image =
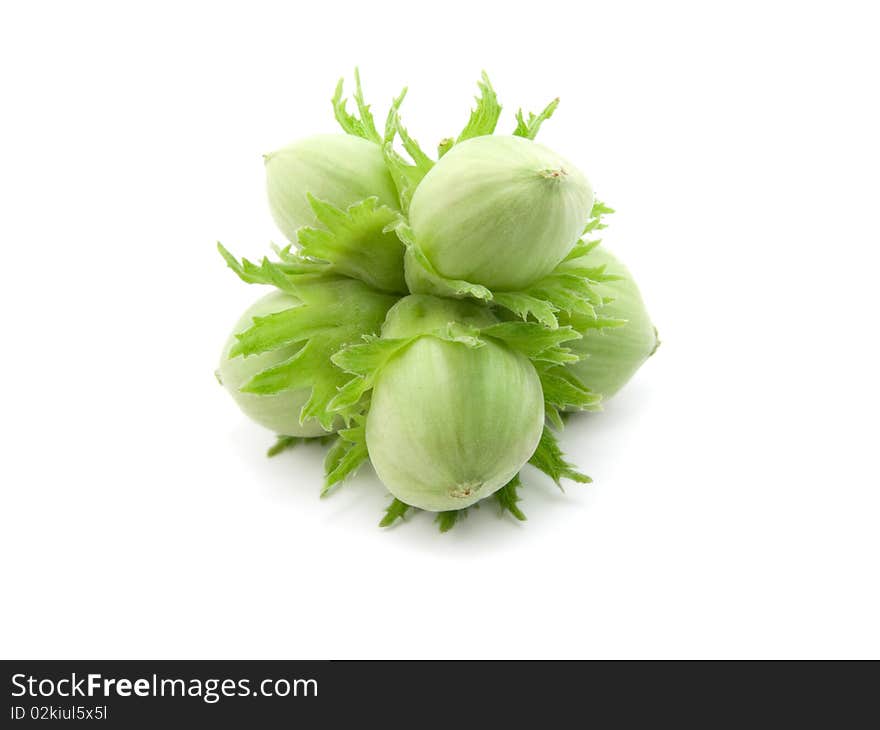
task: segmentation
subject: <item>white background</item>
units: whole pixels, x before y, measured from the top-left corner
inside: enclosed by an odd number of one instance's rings
[[[879,657],[878,415],[878,197],[878,47],[871,3],[501,3],[79,3],[7,2],[0,13],[0,245],[2,249],[2,459],[0,652],[5,658],[674,657]],[[335,129],[328,101],[337,79],[357,65],[378,116],[402,85],[410,84],[403,120],[427,147],[464,126],[480,69],[488,69],[505,109],[500,129],[512,129],[516,106],[537,109],[558,94],[563,104],[540,138],[579,165],[617,212],[604,240],[635,272],[664,342],[658,353],[604,413],[573,421],[563,445],[596,481],[564,492],[538,477],[524,493],[528,523],[516,524],[486,506],[445,536],[423,514],[388,532],[375,527],[388,497],[368,468],[331,498],[318,500],[321,451],[310,447],[265,460],[271,435],[248,423],[213,378],[226,331],[259,291],[238,281],[214,251],[217,238],[241,256],[258,257],[280,237],[266,209],[261,154],[301,136]]]

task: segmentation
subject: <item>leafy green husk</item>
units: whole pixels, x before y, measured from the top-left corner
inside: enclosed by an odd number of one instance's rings
[[[439,531],[443,533],[450,531],[454,526],[466,516],[468,509],[462,509],[460,510],[454,510],[438,512],[435,518],[435,521],[438,525]]]
[[[288,293],[293,293],[293,285],[288,277],[296,276],[304,277],[310,274],[321,274],[321,266],[311,266],[306,263],[291,259],[280,263],[271,261],[264,257],[259,265],[244,258],[240,262],[218,241],[217,246],[219,252],[231,270],[245,283],[270,285]],[[289,246],[282,250],[289,256]]]
[[[362,464],[368,460],[368,455],[365,437],[364,416],[359,414],[352,417],[354,425],[348,428],[340,430],[332,447],[328,452],[324,462],[325,474],[325,479],[322,496],[326,495],[335,485],[339,484],[349,477],[354,475]]]
[[[380,134],[376,126],[370,107],[364,100],[358,69],[355,69],[355,88],[354,97],[357,113],[350,113],[347,109],[347,99],[343,97],[344,79],[339,80],[332,101],[335,116],[339,124],[346,133],[374,142],[381,147],[388,170],[397,189],[401,210],[406,212],[415,189],[423,177],[433,166],[434,162],[408,133],[401,121],[399,110],[407,92],[406,88],[392,100],[386,119],[384,134]],[[394,141],[399,136],[403,148],[413,161],[408,161],[394,149]]]
[[[302,443],[305,439],[301,437],[297,437],[282,435],[278,435],[275,443],[266,452],[267,457],[273,457]]]
[[[580,483],[592,483],[592,478],[578,471],[576,466],[565,460],[563,453],[554,434],[549,428],[545,427],[538,446],[529,463],[547,475],[562,489],[561,480],[566,479]]]
[[[478,86],[480,93],[476,100],[476,107],[472,110],[466,126],[456,139],[459,143],[477,136],[491,135],[495,130],[502,109],[487,74],[483,70]]]
[[[495,492],[494,497],[501,507],[502,512],[508,512],[516,519],[520,521],[526,521],[527,517],[517,505],[521,499],[518,494],[518,490],[521,486],[520,476],[516,475],[503,487],[499,490]]]
[[[296,437],[279,434],[276,438],[276,442],[267,450],[266,456],[271,458],[296,447],[302,444],[310,444],[316,442],[321,445],[326,445],[337,436],[333,435],[327,435],[315,437]]]
[[[487,302],[492,300],[493,296],[489,289],[481,285],[461,280],[449,279],[439,274],[427,258],[414,243],[411,229],[405,224],[401,223],[395,227],[395,231],[406,247],[405,259],[405,274],[409,290],[432,295],[456,299],[471,298]]]
[[[399,96],[393,100],[387,116],[384,137],[382,143],[386,164],[397,189],[401,208],[404,213],[408,212],[410,203],[416,188],[426,174],[433,167],[434,163],[410,135],[402,124],[399,111],[407,92],[405,87]],[[405,151],[410,155],[413,162],[409,162],[394,149],[394,140],[399,136]]]
[[[311,394],[300,414],[301,422],[314,417],[328,431],[332,429],[334,419],[340,415],[347,420],[359,412],[356,404],[339,412],[330,411],[328,406],[338,389],[351,378],[331,363],[331,356],[348,344],[359,341],[364,334],[377,334],[388,310],[397,298],[376,291],[359,281],[337,276],[288,273],[284,264],[275,264],[265,259],[259,267],[246,261],[238,262],[221,247],[221,253],[236,273],[250,283],[270,283],[296,296],[303,303],[298,306],[256,319],[251,327],[236,336],[238,341],[230,353],[231,357],[252,355],[295,344],[301,345],[294,355],[285,361],[258,373],[241,388],[245,392],[268,394],[299,388],[311,388]]]
[[[376,143],[381,143],[381,138],[375,126],[374,120],[369,107],[364,101],[361,85],[359,71],[356,67],[354,71],[355,83],[355,90],[354,97],[359,117],[349,113],[346,108],[347,99],[343,98],[344,79],[340,77],[333,97],[331,101],[337,121],[346,133],[363,138]]]
[[[402,520],[409,511],[415,509],[395,497],[385,510],[385,514],[379,523],[379,527],[389,527],[398,520]]]
[[[513,133],[515,135],[534,140],[540,129],[542,123],[551,117],[560,103],[560,99],[556,98],[547,105],[540,113],[536,115],[530,112],[528,116],[528,121],[524,119],[522,109],[518,110],[516,114],[517,125]]]
[[[298,257],[304,263],[322,264],[325,272],[343,274],[360,280],[379,290],[395,293],[403,293],[407,291],[403,273],[403,260],[404,248],[399,238],[387,228],[399,220],[400,214],[388,207],[381,205],[375,196],[352,205],[345,211],[309,195],[308,199],[318,221],[322,224],[322,228],[302,227],[297,233],[300,249],[289,257]]]
[[[566,367],[550,362],[535,362],[534,364],[540,378],[545,400],[545,414],[547,419],[557,428],[561,430],[564,426],[561,413],[568,410],[589,411],[600,410],[601,396],[592,392],[570,371]]]

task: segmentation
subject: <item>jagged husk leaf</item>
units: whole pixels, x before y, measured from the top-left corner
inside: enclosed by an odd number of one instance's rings
[[[287,274],[282,266],[265,260],[260,267],[236,262],[229,265],[243,278],[261,283],[272,283],[297,297],[302,304],[264,317],[256,317],[252,326],[236,336],[238,341],[230,353],[231,357],[253,355],[296,344],[301,345],[293,356],[279,364],[258,373],[240,389],[244,392],[270,394],[300,388],[311,388],[311,394],[300,414],[301,423],[310,418],[317,419],[326,430],[331,430],[336,414],[327,407],[337,391],[351,377],[332,363],[331,357],[346,345],[360,341],[364,335],[377,334],[388,310],[397,300],[393,297],[376,291],[359,281],[342,277],[311,274]],[[340,410],[339,415],[349,417],[357,413],[357,408]]]
[[[407,92],[405,87],[400,95],[394,99],[388,113],[383,142],[383,151],[387,166],[397,189],[401,209],[406,215],[415,190],[422,179],[433,166],[434,162],[408,133],[401,121],[399,110]],[[394,149],[394,140],[399,136],[405,151],[410,155],[413,162],[409,162]]]
[[[568,261],[524,291],[514,292],[493,291],[481,285],[461,280],[448,279],[439,274],[423,254],[415,246],[409,245],[405,255],[406,280],[411,291],[453,298],[471,298],[496,304],[506,309],[524,321],[532,320],[548,328],[559,327],[559,312],[587,314],[595,317],[597,308],[602,306],[602,299],[595,289],[595,284],[610,280],[604,272],[598,269],[578,267]]]
[[[298,415],[310,397],[310,388],[292,389],[272,394],[256,394],[241,390],[256,374],[280,364],[296,354],[301,347],[301,343],[294,343],[246,358],[229,356],[238,343],[237,336],[252,326],[255,319],[300,306],[301,302],[295,295],[273,288],[251,304],[238,319],[224,345],[215,375],[244,414],[254,422],[285,437],[304,438],[315,438],[327,433],[321,424],[315,421],[301,422]]]
[[[325,480],[322,496],[326,495],[335,485],[339,484],[349,477],[354,475],[362,464],[368,460],[368,455],[365,436],[365,418],[361,413],[352,417],[353,425],[339,431],[336,440],[326,456],[324,464],[325,470]]]
[[[379,523],[379,527],[388,527],[392,525],[398,520],[402,520],[409,511],[416,509],[396,498],[395,497],[385,510],[385,514]]]
[[[456,140],[457,143],[479,136],[491,135],[495,130],[502,109],[486,72],[484,70],[481,74],[481,79],[478,83],[479,94],[476,98],[476,106],[472,111],[465,127]]]
[[[552,101],[537,115],[530,112],[527,121],[524,119],[522,109],[518,110],[516,114],[517,125],[513,133],[515,135],[534,140],[539,131],[542,124],[551,117],[560,103],[560,99],[557,98]]]
[[[455,525],[466,517],[469,508],[464,509],[444,511],[437,513],[435,519],[440,532],[443,533],[450,531]]]
[[[287,450],[294,448],[305,440],[305,438],[282,435],[278,435],[275,443],[266,452],[267,457],[273,457]]]
[[[407,291],[403,268],[404,245],[389,228],[399,220],[400,213],[378,203],[378,198],[372,197],[356,203],[344,211],[325,201],[321,201],[309,195],[308,199],[318,221],[323,225],[319,228],[303,227],[297,233],[300,249],[295,253],[288,252],[289,260],[297,259],[303,264],[318,264],[326,273],[337,273],[358,279],[381,291],[403,294]]]
[[[355,69],[355,90],[354,97],[357,113],[351,113],[346,109],[347,99],[343,97],[343,79],[339,80],[332,101],[335,116],[342,129],[348,134],[360,137],[375,143],[380,146],[387,167],[395,186],[402,211],[406,212],[413,194],[420,181],[435,163],[408,133],[402,123],[399,111],[407,92],[406,88],[394,98],[387,114],[384,135],[379,133],[369,105],[364,101],[359,72]],[[394,141],[399,137],[403,148],[413,161],[408,161],[394,149]]]
[[[327,406],[332,411],[343,412],[357,405],[372,388],[381,369],[388,360],[411,343],[413,339],[381,339],[372,336],[364,342],[351,345],[334,354],[331,359],[334,364],[347,373],[357,375],[339,388],[337,393]]]
[[[521,499],[518,494],[518,489],[522,486],[520,476],[516,475],[503,487],[496,492],[493,496],[500,505],[503,512],[509,512],[515,519],[526,522],[527,518],[517,504]]]
[[[493,295],[493,301],[526,322],[530,317],[547,328],[558,328],[558,321],[556,315],[558,308],[550,302],[525,292],[498,292]]]
[[[470,298],[488,302],[494,297],[488,288],[462,280],[449,279],[439,274],[430,262],[416,246],[408,245],[404,256],[406,281],[410,292],[457,299]],[[398,234],[406,243],[408,234],[398,229]]]
[[[545,426],[538,447],[528,462],[547,475],[561,488],[561,480],[566,479],[580,483],[591,483],[593,479],[578,471],[574,465],[564,459],[564,455],[552,430]]]
[[[305,262],[301,262],[292,257],[289,251],[289,246],[281,250],[282,262],[273,262],[264,256],[259,266],[244,257],[240,262],[218,241],[217,246],[219,252],[226,262],[229,268],[244,282],[250,284],[261,284],[273,286],[289,294],[295,294],[295,286],[292,280],[305,281],[310,277],[317,279],[321,277],[323,269],[322,265],[309,265]]]
[[[535,366],[541,381],[545,403],[545,414],[548,420],[555,426],[561,430],[564,426],[561,415],[563,411],[591,411],[600,410],[601,396],[592,392],[569,370],[564,366],[549,362],[535,361]]]
[[[354,71],[355,83],[355,90],[354,97],[358,112],[358,117],[350,113],[346,110],[347,99],[343,97],[344,78],[340,78],[331,102],[334,110],[334,115],[337,121],[346,133],[355,136],[380,144],[382,140],[378,132],[369,106],[364,101],[361,85],[359,71],[356,67]]]
[[[562,343],[580,339],[581,335],[571,327],[560,327],[551,329],[534,322],[508,321],[480,329],[480,336],[501,340],[511,348],[521,352],[534,361],[542,361],[560,364],[575,362],[579,359],[568,347],[562,347]]]

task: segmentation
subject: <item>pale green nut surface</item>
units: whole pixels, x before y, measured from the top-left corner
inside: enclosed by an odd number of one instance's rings
[[[244,331],[252,325],[254,317],[264,316],[300,305],[299,299],[280,291],[273,291],[260,299],[245,312],[235,326],[223,349],[217,375],[219,380],[245,414],[254,421],[278,434],[299,437],[314,437],[328,434],[315,419],[300,425],[299,418],[300,412],[310,395],[310,389],[300,389],[268,395],[241,392],[240,388],[259,372],[287,360],[295,354],[299,347],[291,346],[247,357],[241,356],[229,358],[229,353],[237,342],[235,335]]]
[[[264,156],[270,209],[275,222],[290,242],[296,242],[296,231],[303,226],[314,227],[318,224],[307,197],[308,193],[343,210],[369,197],[377,197],[380,204],[398,210],[398,197],[391,177],[386,167],[382,151],[378,145],[361,138],[345,134],[326,134],[305,138]]]
[[[590,214],[594,198],[591,185],[575,166],[545,146],[520,137],[495,135],[477,137],[455,145],[427,174],[416,189],[409,212],[415,243],[442,276],[480,284],[496,291],[516,291],[524,289],[550,272],[571,250],[581,234]]]
[[[499,321],[489,308],[468,300],[459,300],[420,294],[412,294],[401,299],[387,312],[381,331],[383,338],[390,339],[408,338],[424,334],[428,334],[447,328],[450,323],[478,329],[493,325]]]
[[[623,326],[603,329],[582,329],[582,339],[567,343],[570,348],[584,359],[569,366],[577,377],[593,392],[601,394],[604,400],[609,399],[618,392],[653,353],[659,344],[656,330],[652,323],[637,285],[627,268],[603,246],[598,246],[584,260],[584,265],[597,267],[604,265],[607,273],[624,277],[620,280],[595,285],[596,292],[601,296],[614,299],[598,311],[599,317],[628,320]]]
[[[493,341],[476,348],[423,335],[384,366],[375,386],[366,426],[366,438],[370,459],[379,477],[394,496],[409,505],[434,512],[466,508],[503,487],[531,457],[540,439],[544,421],[544,404],[539,378],[529,359]]]

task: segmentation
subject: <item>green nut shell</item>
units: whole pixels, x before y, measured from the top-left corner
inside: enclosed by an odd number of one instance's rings
[[[409,505],[431,511],[455,510],[468,507],[504,486],[531,457],[541,437],[544,421],[544,405],[540,380],[527,357],[491,340],[477,348],[427,335],[419,337],[382,367],[375,384],[366,425],[366,440],[371,462],[380,479],[394,496]]]
[[[250,419],[280,435],[299,437],[316,437],[328,434],[314,419],[300,425],[299,418],[300,412],[310,395],[310,389],[300,389],[268,395],[241,392],[240,388],[259,372],[287,360],[296,353],[298,346],[291,346],[247,357],[239,356],[230,358],[229,353],[237,342],[235,335],[241,333],[252,325],[254,317],[264,316],[300,305],[297,298],[280,291],[273,291],[260,299],[245,312],[236,324],[224,347],[216,376],[242,410]]]
[[[453,324],[478,329],[496,324],[499,320],[488,307],[466,300],[458,300],[419,294],[413,294],[403,298],[390,308],[383,323],[381,333],[384,339],[400,339],[435,333]]]
[[[530,140],[512,136],[481,136],[457,144],[428,172],[415,191],[409,213],[411,226],[417,246],[443,277],[468,281],[499,291],[522,290],[549,273],[570,251],[583,231],[593,205],[593,191],[588,181],[576,167],[551,150]]]
[[[296,231],[303,226],[314,227],[318,224],[307,197],[308,193],[343,210],[354,204],[374,195],[384,205],[398,210],[398,199],[395,187],[386,167],[381,149],[378,145],[358,137],[342,134],[326,134],[305,138],[265,156],[268,195],[271,213],[276,223],[289,241],[296,243]]]
[[[584,260],[585,265],[598,267],[604,265],[607,273],[621,276],[621,280],[598,284],[595,288],[597,293],[613,300],[598,311],[598,317],[627,320],[623,326],[600,329],[581,329],[583,338],[566,344],[583,359],[569,366],[575,375],[592,391],[601,394],[606,401],[619,391],[658,347],[659,341],[638,287],[628,269],[603,246],[598,246]],[[561,323],[570,323],[563,317]]]

